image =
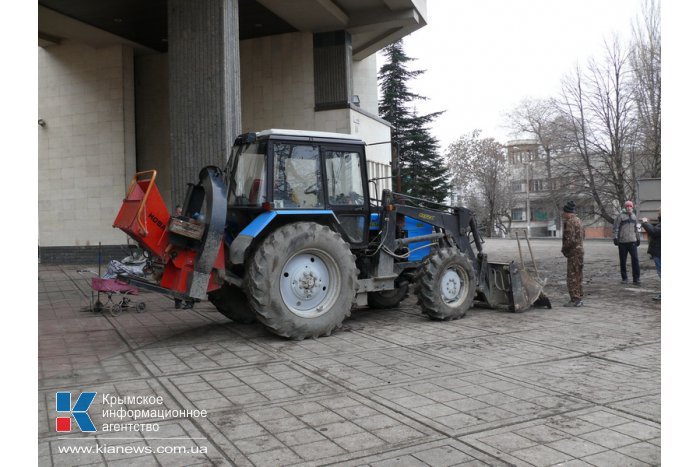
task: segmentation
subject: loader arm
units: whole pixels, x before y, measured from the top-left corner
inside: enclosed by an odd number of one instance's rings
[[[384,190],[382,204],[385,208],[385,216],[395,228],[396,214],[401,214],[421,221],[443,230],[455,243],[460,251],[468,255],[474,263],[476,257],[469,243],[473,241],[478,253],[482,253],[482,244],[474,215],[468,208],[447,206],[413,197],[404,194],[394,193],[389,190]]]
[[[470,245],[470,238],[469,234],[471,233],[478,252],[482,252],[482,247],[475,220],[470,210],[466,208],[454,208],[454,213],[447,213],[427,208],[422,208],[398,204],[395,205],[396,213],[405,215],[422,221],[426,223],[445,230],[446,234],[452,237],[461,252],[467,253],[472,260],[476,259]]]

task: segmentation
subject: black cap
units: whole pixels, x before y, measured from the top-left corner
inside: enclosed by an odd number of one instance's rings
[[[564,212],[569,213],[575,213],[576,207],[575,202],[571,200],[567,202],[563,209]]]

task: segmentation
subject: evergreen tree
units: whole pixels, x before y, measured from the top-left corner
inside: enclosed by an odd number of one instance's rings
[[[445,111],[436,112],[421,116],[410,110],[409,104],[414,101],[427,99],[425,97],[411,92],[407,85],[408,81],[424,73],[425,70],[408,70],[407,63],[415,59],[406,56],[403,49],[403,42],[400,40],[382,49],[389,62],[380,68],[379,77],[382,98],[379,105],[379,113],[382,118],[392,124],[392,143],[400,145],[401,191],[406,194],[439,202],[443,202],[449,194],[450,187],[446,167],[439,154],[439,141],[430,135],[429,124]]]

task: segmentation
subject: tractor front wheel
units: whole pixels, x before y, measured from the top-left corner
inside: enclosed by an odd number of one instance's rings
[[[350,312],[356,291],[357,272],[354,257],[347,244],[338,233],[325,226],[316,223],[296,222],[277,229],[262,242],[250,260],[246,282],[250,304],[260,322],[269,330],[278,335],[297,340],[329,335],[341,325]]]
[[[456,248],[443,248],[433,253],[423,266],[416,287],[416,293],[423,313],[434,319],[441,320],[450,320],[462,318],[473,303],[475,292],[475,279],[472,265],[468,258]]]

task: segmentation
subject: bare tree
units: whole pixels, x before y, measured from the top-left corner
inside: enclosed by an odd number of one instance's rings
[[[638,113],[638,128],[640,132],[640,162],[644,176],[653,177],[661,177],[661,52],[660,11],[659,4],[654,0],[644,0],[642,15],[633,23],[633,38],[630,57],[634,78],[634,95]]]
[[[560,108],[564,124],[562,136],[564,145],[579,157],[558,159],[562,176],[576,180],[578,192],[592,197],[597,214],[612,223],[618,206],[622,205],[626,199],[634,199],[637,179],[636,144],[637,133],[634,95],[627,52],[616,39],[606,45],[606,54],[602,64],[591,59],[585,73],[578,67],[574,73],[563,80]]]
[[[463,198],[477,204],[469,207],[473,210],[483,212],[482,219],[486,220],[488,227],[488,235],[493,236],[495,225],[502,225],[501,217],[508,213],[510,188],[508,167],[503,146],[493,138],[480,138],[481,130],[475,130],[469,135],[464,135],[449,145],[447,155],[447,164],[453,176],[452,182],[455,189],[461,192]]]
[[[524,100],[506,118],[508,127],[519,135],[526,134],[537,139],[545,155],[550,204],[559,212],[563,201],[571,196],[590,206],[590,215],[612,222],[620,205],[626,200],[635,198],[637,177],[661,177],[661,75],[660,17],[658,0],[644,0],[643,11],[633,26],[634,38],[628,48],[622,47],[616,37],[606,42],[604,58],[590,60],[585,68],[578,67],[563,79],[560,99]]]
[[[550,98],[538,100],[528,99],[524,99],[511,113],[506,116],[509,128],[517,134],[527,134],[535,137],[540,144],[544,152],[548,179],[552,179],[551,160],[554,149],[557,143],[557,130],[555,122],[557,116],[558,108],[555,100]]]

